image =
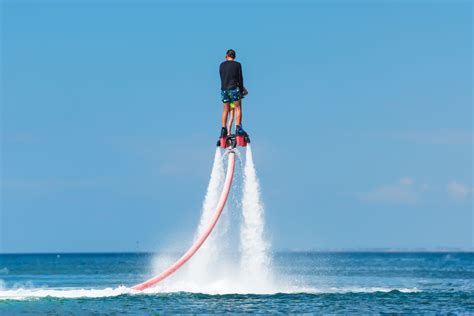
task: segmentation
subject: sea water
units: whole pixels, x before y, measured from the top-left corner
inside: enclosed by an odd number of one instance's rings
[[[320,313],[376,313],[380,312],[427,313],[474,313],[474,253],[365,253],[353,252],[337,253],[315,252],[276,252],[273,257],[273,269],[276,276],[283,276],[292,282],[291,286],[276,288],[266,293],[236,293],[226,285],[221,288],[176,291],[167,291],[155,288],[141,293],[129,288],[150,276],[149,263],[158,254],[148,253],[85,254],[54,254],[0,255],[0,314],[7,315],[24,312],[42,314],[50,312],[65,313],[117,313],[138,314],[158,312],[175,313],[274,313],[278,312],[289,313],[315,312]]]

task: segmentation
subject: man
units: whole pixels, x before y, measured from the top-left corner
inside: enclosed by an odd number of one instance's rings
[[[225,61],[221,63],[219,69],[221,81],[221,97],[223,105],[221,137],[225,137],[228,133],[227,127],[227,121],[228,115],[231,110],[231,102],[233,105],[233,110],[235,111],[236,127],[236,134],[241,135],[245,135],[245,131],[243,130],[241,122],[242,118],[241,104],[241,100],[247,93],[244,87],[243,83],[242,68],[240,63],[235,61],[236,52],[232,49],[229,49],[226,54]]]

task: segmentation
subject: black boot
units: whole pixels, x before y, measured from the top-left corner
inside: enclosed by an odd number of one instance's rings
[[[227,137],[228,131],[227,133],[227,129],[226,127],[222,127],[221,132],[221,136],[220,134],[221,139],[223,137]]]
[[[240,136],[243,136],[247,134],[243,129],[241,125],[237,125],[236,128],[236,134]]]

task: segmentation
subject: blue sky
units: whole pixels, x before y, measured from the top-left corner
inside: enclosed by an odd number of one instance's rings
[[[250,93],[244,102],[244,125],[252,137],[254,158],[261,181],[268,231],[275,249],[398,247],[473,247],[472,2],[468,1],[381,1],[245,2],[238,4],[229,2],[91,1],[2,1],[1,66],[1,183],[0,252],[134,251],[139,240],[141,250],[158,251],[171,239],[190,239],[197,224],[211,166],[215,142],[220,126],[220,112],[218,66],[228,48],[234,48],[243,67],[245,82]]]

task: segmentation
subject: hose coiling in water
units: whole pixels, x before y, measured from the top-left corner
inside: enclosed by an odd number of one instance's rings
[[[132,288],[136,290],[144,290],[156,284],[169,276],[182,266],[193,256],[206,240],[214,228],[224,208],[229,194],[234,174],[235,160],[235,152],[229,150],[228,155],[228,164],[226,176],[223,189],[221,194],[214,214],[208,227],[187,252],[172,265],[160,274],[142,283],[133,286]]]

